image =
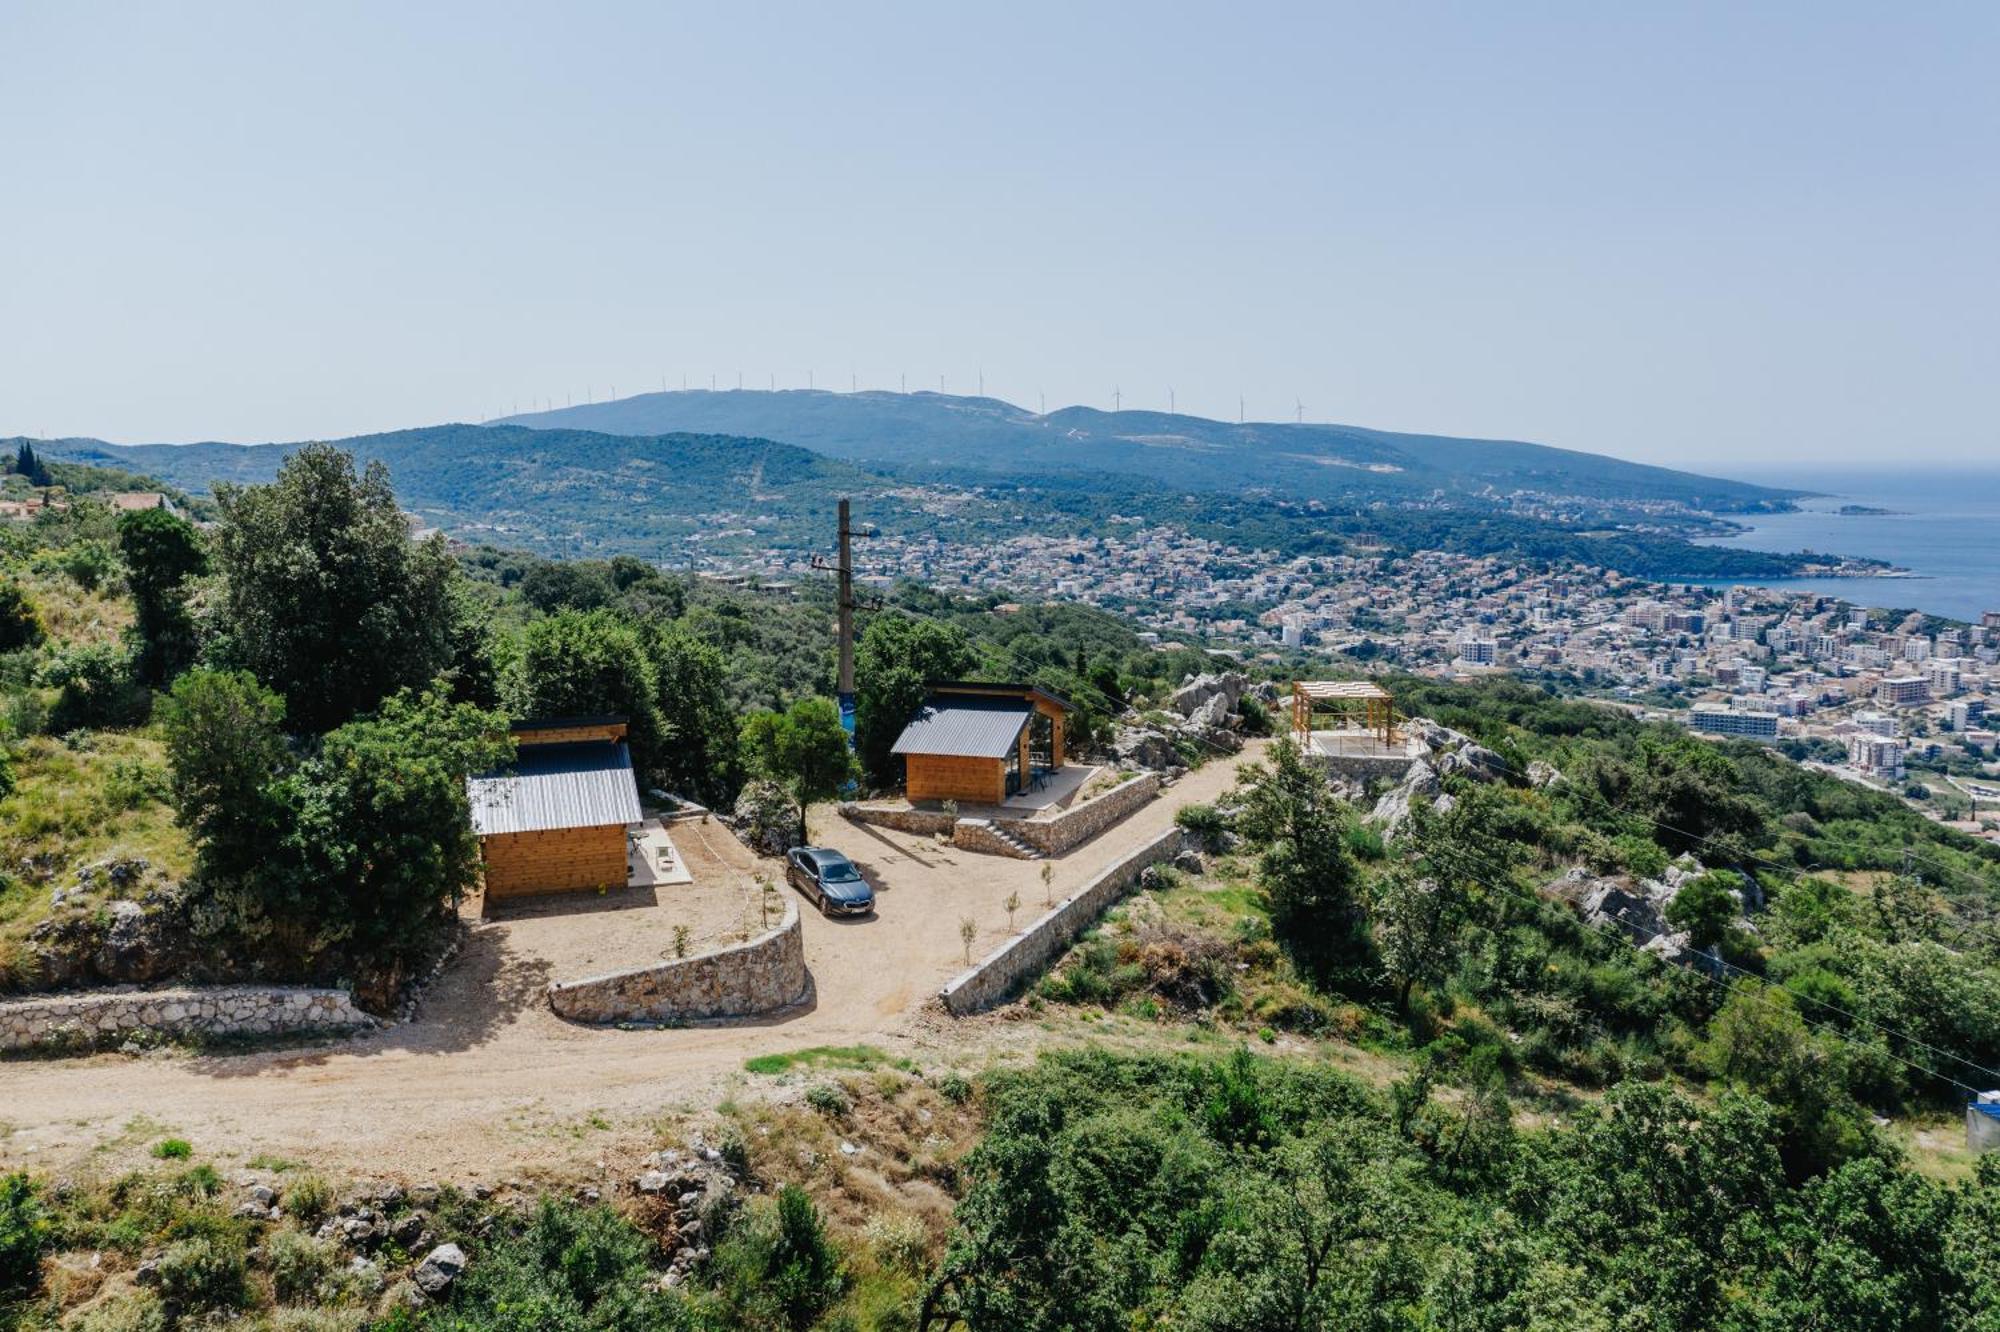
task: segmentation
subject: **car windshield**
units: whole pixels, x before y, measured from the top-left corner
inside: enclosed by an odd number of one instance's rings
[[[843,883],[860,881],[862,876],[852,863],[844,858],[825,858],[819,861],[820,876],[823,881],[829,883]]]

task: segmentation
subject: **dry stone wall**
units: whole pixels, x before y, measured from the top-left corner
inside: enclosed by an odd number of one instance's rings
[[[779,926],[740,945],[684,959],[674,959],[652,966],[576,980],[552,982],[548,991],[551,1008],[562,1017],[585,1023],[648,1022],[661,1023],[746,1016],[782,1009],[804,998],[808,983],[797,901],[790,898]]]
[[[1171,859],[1186,846],[1182,830],[1172,827],[1096,876],[1080,890],[1043,914],[1018,935],[947,984],[939,996],[948,1012],[960,1016],[984,1010],[1008,998],[1029,980],[1043,971],[1075,938],[1115,902],[1130,891],[1145,868]]]
[[[1157,796],[1161,780],[1157,773],[1147,772],[1134,777],[1090,800],[1082,803],[1049,820],[1007,822],[1007,830],[1045,855],[1060,855],[1122,820]]]
[[[850,821],[881,827],[916,835],[935,836],[952,834],[959,817],[947,812],[902,808],[893,808],[845,803],[839,807],[839,813]]]
[[[1160,774],[1147,771],[1095,797],[1048,819],[971,818],[938,811],[842,805],[839,812],[849,820],[924,836],[949,836],[955,846],[976,852],[1017,857],[1061,855],[1117,823],[1157,796],[1161,783]]]
[[[355,1006],[350,995],[342,990],[281,987],[228,986],[145,990],[129,989],[28,997],[0,1002],[0,1050],[86,1048],[118,1043],[136,1036],[272,1036],[357,1030],[375,1026],[375,1020]]]

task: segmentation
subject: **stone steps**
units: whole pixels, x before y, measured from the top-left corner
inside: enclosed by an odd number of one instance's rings
[[[1011,847],[1017,858],[1028,860],[1040,860],[1044,858],[1042,852],[1003,826],[996,825],[991,829],[995,838]]]

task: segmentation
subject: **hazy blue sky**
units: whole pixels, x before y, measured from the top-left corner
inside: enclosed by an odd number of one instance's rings
[[[92,434],[122,441],[323,437],[487,415],[543,401],[708,381],[873,386],[975,387],[1024,403],[1166,406],[1216,415],[1292,416],[1406,429],[1514,437],[1721,470],[1760,462],[1985,461],[2000,453],[2000,5],[1738,4],[994,5],[104,5],[0,3],[0,433]]]

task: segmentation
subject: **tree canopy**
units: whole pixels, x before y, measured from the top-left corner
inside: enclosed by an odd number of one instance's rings
[[[291,454],[269,486],[218,485],[219,522],[213,549],[225,586],[217,649],[221,662],[247,668],[286,700],[286,723],[302,732],[323,732],[375,707],[399,689],[426,686],[450,661],[452,562],[440,536],[415,544],[390,487],[387,471],[378,462],[357,475],[352,455],[330,445],[310,444]]]
[[[867,778],[878,786],[898,786],[902,778],[901,761],[890,752],[896,739],[924,701],[927,683],[968,677],[975,660],[965,633],[954,626],[889,612],[873,618],[858,640],[855,657],[856,694],[855,749]]]
[[[801,699],[784,712],[759,711],[747,718],[743,730],[744,752],[756,772],[783,787],[797,807],[799,840],[807,837],[807,809],[813,802],[832,798],[860,775],[835,703],[824,698]]]

